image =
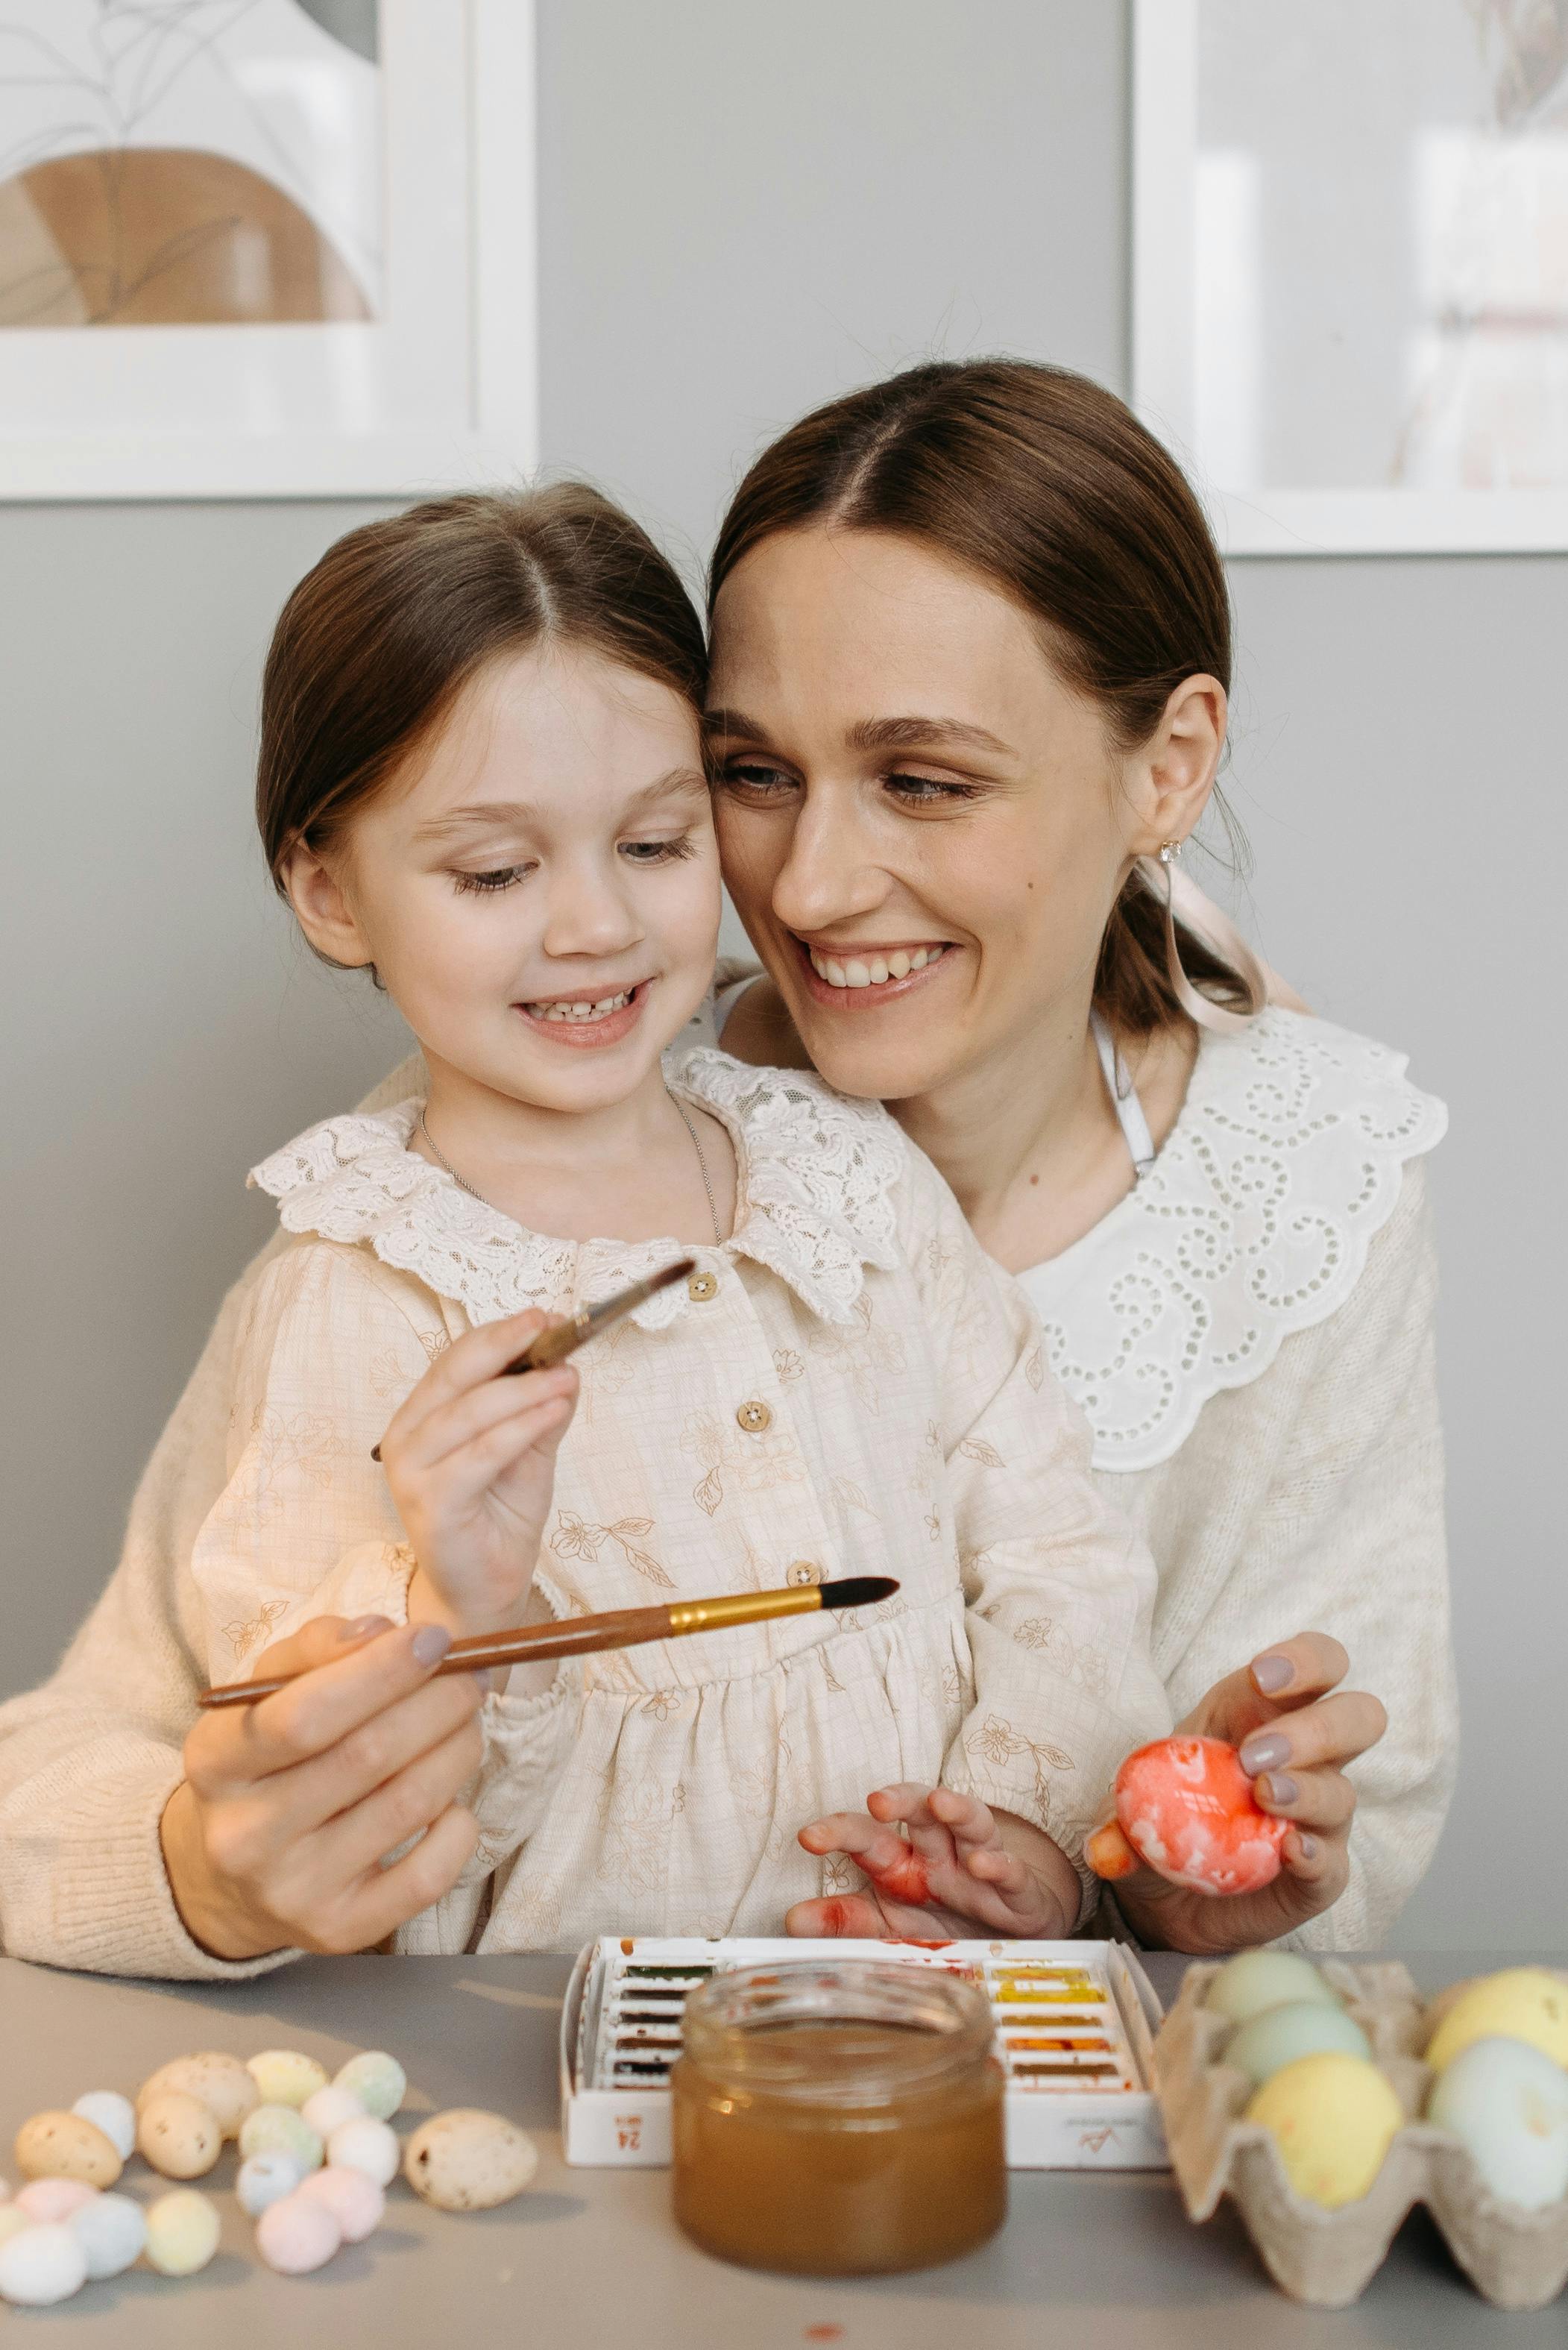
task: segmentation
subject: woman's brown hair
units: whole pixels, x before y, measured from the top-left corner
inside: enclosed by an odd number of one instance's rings
[[[710,611],[729,572],[767,536],[817,522],[907,535],[985,578],[1024,608],[1067,683],[1098,703],[1118,748],[1131,748],[1153,733],[1171,692],[1186,677],[1207,672],[1230,689],[1231,615],[1222,564],[1196,498],[1179,466],[1120,400],[1088,379],[1063,369],[1004,359],[922,365],[826,405],[798,422],[762,454],[742,481],[720,531],[710,570]],[[1165,910],[1134,869],[1114,907],[1100,949],[1094,997],[1104,1015],[1127,1034],[1188,1023],[1166,970]],[[1250,1001],[1245,985],[1206,943],[1181,931],[1182,962],[1199,988],[1228,1005]]]
[[[352,531],[336,542],[288,597],[275,630],[264,676],[256,816],[275,884],[296,843],[320,849],[443,716],[466,684],[493,659],[549,639],[586,648],[670,688],[701,712],[707,660],[700,618],[673,568],[635,521],[587,484],[569,483],[528,492],[464,494],[431,502]]]

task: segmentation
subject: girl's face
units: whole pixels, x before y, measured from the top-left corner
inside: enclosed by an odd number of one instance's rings
[[[289,873],[290,894],[312,941],[340,962],[371,962],[432,1064],[443,1064],[501,1096],[576,1114],[624,1100],[656,1071],[659,1054],[698,1007],[711,982],[722,907],[717,854],[696,716],[676,691],[580,648],[546,645],[495,662],[471,684],[431,741],[410,757],[404,775],[352,817],[342,840],[320,860],[301,851]]]
[[[1153,743],[1125,757],[1111,743],[1097,708],[1062,681],[1024,612],[979,577],[897,535],[821,527],[775,534],[752,551],[724,582],[715,614],[709,738],[725,881],[815,1065],[837,1087],[856,1095],[908,1099],[1014,1046],[1081,1032],[1101,938],[1131,859],[1191,830],[1207,795],[1223,728],[1223,695],[1210,679],[1187,681]]]

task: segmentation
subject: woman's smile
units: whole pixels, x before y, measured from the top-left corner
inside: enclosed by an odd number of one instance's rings
[[[857,1010],[903,998],[933,977],[938,968],[953,961],[956,951],[952,941],[929,941],[897,944],[818,942],[797,936],[795,941],[805,982],[814,998],[838,1010]]]

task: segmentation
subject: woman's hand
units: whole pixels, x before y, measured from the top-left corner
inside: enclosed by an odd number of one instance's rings
[[[419,1566],[410,1595],[410,1617],[442,1624],[455,1638],[515,1624],[532,1578],[552,1494],[556,1450],[576,1404],[577,1376],[569,1363],[513,1376],[498,1376],[548,1324],[544,1313],[533,1310],[468,1332],[436,1359],[392,1418],[379,1449],[389,1482]]]
[[[1292,1823],[1282,1847],[1282,1872],[1270,1885],[1254,1893],[1219,1898],[1173,1885],[1143,1865],[1115,1882],[1116,1899],[1134,1931],[1147,1946],[1212,1956],[1274,1940],[1329,1908],[1345,1887],[1355,1794],[1343,1768],[1376,1743],[1387,1727],[1385,1709],[1374,1695],[1338,1690],[1350,1664],[1345,1648],[1325,1634],[1308,1632],[1276,1645],[1212,1687],[1177,1730],[1227,1741],[1238,1746],[1262,1808]]]
[[[368,1949],[450,1891],[476,1846],[475,1820],[455,1798],[481,1762],[480,1687],[467,1673],[431,1679],[452,1642],[441,1627],[318,1617],[258,1659],[255,1672],[300,1674],[286,1689],[251,1706],[202,1712],[184,1743],[185,1778],[168,1801],[160,1827],[165,1866],[177,1907],[191,1936],[213,1956],[237,1961],[291,1946],[324,1953]],[[384,1857],[416,1834],[421,1839],[389,1867]]]
[[[812,1823],[798,1833],[800,1845],[813,1855],[845,1854],[871,1880],[867,1891],[798,1902],[786,1913],[786,1931],[793,1936],[880,1939],[962,1939],[974,1929],[1008,1937],[1054,1939],[1070,1932],[1080,1908],[1080,1883],[1071,1864],[1054,1843],[1032,1823],[943,1787],[902,1783],[873,1792],[864,1814],[838,1814]]]

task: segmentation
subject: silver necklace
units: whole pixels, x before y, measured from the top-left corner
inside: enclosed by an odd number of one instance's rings
[[[666,1090],[691,1139],[695,1151],[712,1225],[715,1245],[722,1245],[723,1238],[705,1157],[697,1130],[680,1100],[667,1086]],[[424,1107],[421,1104],[418,1122],[422,1137],[436,1161],[462,1189],[485,1205],[493,1205],[451,1163],[434,1142],[426,1122]]]

